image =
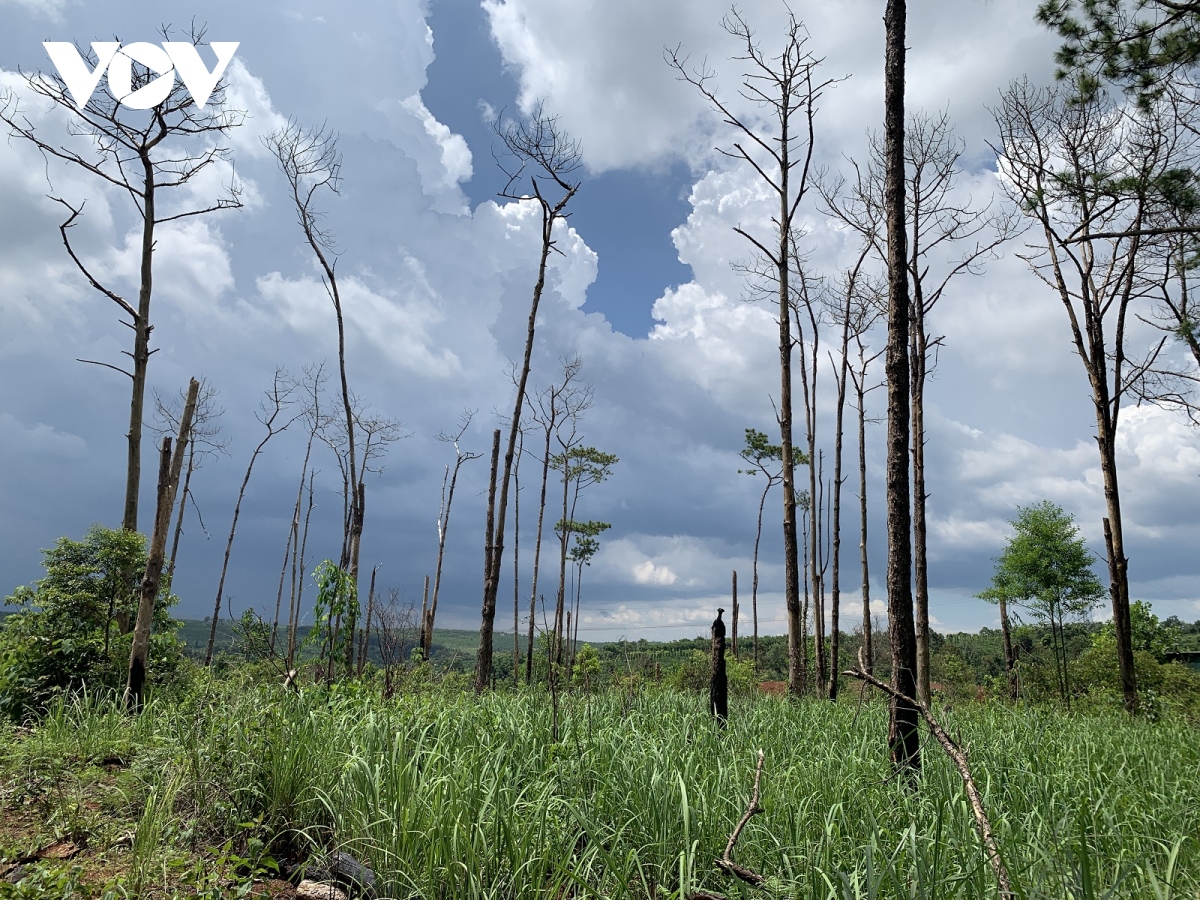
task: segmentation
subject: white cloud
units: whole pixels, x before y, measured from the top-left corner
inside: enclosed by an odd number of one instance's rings
[[[635,582],[639,584],[662,585],[673,585],[677,579],[676,574],[667,566],[656,566],[654,562],[649,559],[633,567],[632,574]]]

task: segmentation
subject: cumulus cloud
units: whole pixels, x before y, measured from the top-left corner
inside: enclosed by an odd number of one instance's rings
[[[656,566],[654,562],[649,559],[633,567],[632,572],[634,581],[639,584],[666,585],[673,585],[677,579],[676,575],[668,566]]]

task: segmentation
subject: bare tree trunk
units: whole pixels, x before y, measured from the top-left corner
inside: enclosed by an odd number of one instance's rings
[[[732,572],[732,631],[731,640],[732,644],[731,648],[735,659],[738,659],[738,643],[737,639],[739,610],[737,584],[737,573],[735,569]]]
[[[288,569],[288,565],[293,553],[293,537],[295,530],[295,516],[289,524],[288,535],[285,544],[285,550],[278,587],[276,604],[272,624],[270,642],[271,654],[275,652],[277,632],[282,604],[282,596]]]
[[[143,206],[143,218],[138,313],[133,322],[135,340],[132,358],[133,366],[127,458],[127,477],[123,529],[127,531],[137,531],[140,480],[141,474],[141,444],[146,378],[149,358],[150,322],[149,318],[152,289],[155,212],[155,172],[148,148],[138,152],[144,175],[144,189],[139,193]]]
[[[432,598],[429,605],[427,622],[423,617],[422,636],[422,649],[425,660],[430,658],[432,643],[432,637],[440,591],[440,586],[450,513],[459,470],[464,462],[478,457],[473,453],[458,453],[456,441],[456,462],[449,481],[449,490],[447,495],[445,477],[443,483],[444,504],[439,516],[439,543],[436,563]]]
[[[188,442],[200,384],[193,377],[190,381],[186,402],[181,418],[176,452],[172,455],[172,439],[168,436],[163,437],[160,460],[156,515],[145,572],[141,583],[139,605],[131,651],[124,702],[127,707],[140,709],[143,700],[148,662],[149,644],[165,555],[165,548],[176,491]]]
[[[176,564],[176,560],[182,529],[186,505],[190,490],[190,479],[194,469],[194,446],[190,441],[187,449],[188,457],[188,462],[184,478],[184,484],[180,496],[180,502],[172,542],[172,546],[168,560],[166,577],[168,584],[172,583]]]
[[[1119,671],[1121,675],[1125,709],[1131,713],[1136,711],[1138,702],[1136,679],[1132,649],[1132,630],[1128,591],[1127,559],[1123,551],[1119,499],[1116,487],[1116,472],[1115,459],[1110,458],[1107,465],[1102,465],[1102,471],[1105,476],[1105,491],[1109,514],[1103,521],[1114,619],[1114,632],[1121,638],[1117,642]]]
[[[926,356],[928,349],[919,279],[913,279],[917,294],[910,307],[913,319],[910,349],[911,382],[912,476],[912,504],[913,560],[915,584],[915,634],[917,646],[917,700],[928,706],[931,701],[930,678],[930,646],[926,509],[924,455],[925,435],[923,409],[924,386],[926,377]]]
[[[809,584],[811,588],[814,641],[815,684],[818,697],[826,697],[828,685],[828,668],[825,650],[825,612],[823,575],[821,513],[822,502],[819,493],[818,458],[816,446],[816,402],[819,336],[816,316],[807,287],[802,277],[800,290],[810,323],[812,350],[811,367],[802,327],[798,327],[797,343],[800,348],[801,383],[807,451],[810,502],[808,508],[809,534],[807,567]],[[797,304],[797,317],[799,320],[799,308]]]
[[[514,544],[513,577],[514,595],[513,670],[514,688],[519,686],[520,659],[519,646],[519,539],[520,530],[519,509],[519,467],[523,452],[524,429],[520,433],[516,458],[513,471],[514,489]]]
[[[474,689],[478,695],[490,686],[492,673],[492,646],[495,609],[495,593],[485,589],[480,632],[480,641],[475,668]],[[501,430],[494,429],[485,531],[485,584],[493,584],[497,576],[495,569],[497,558],[495,551],[496,528],[495,511],[498,466]]]
[[[911,581],[912,572],[909,467],[909,370],[908,351],[909,307],[905,194],[904,101],[906,0],[887,0],[885,15],[885,203],[887,222],[887,259],[889,299],[886,362],[888,401],[887,493],[889,642],[892,659],[891,684],[897,694],[910,698],[916,693],[916,644]],[[892,762],[914,784],[920,769],[919,714],[915,705],[892,694],[888,739]]]
[[[421,625],[419,636],[419,642],[422,649],[422,659],[429,661],[429,651],[432,641],[432,617],[429,611],[429,578],[427,574],[424,578]]]
[[[492,668],[492,647],[491,642],[504,546],[504,536],[510,476],[512,471],[520,422],[531,365],[537,314],[544,288],[549,255],[555,246],[553,234],[556,222],[563,219],[563,211],[577,190],[580,182],[569,183],[565,180],[578,165],[578,147],[557,131],[554,118],[544,117],[539,109],[531,126],[520,127],[504,135],[505,145],[524,162],[532,161],[538,164],[563,192],[557,203],[551,204],[541,194],[536,179],[532,179],[534,197],[507,195],[514,199],[537,199],[542,215],[541,247],[537,278],[532,294],[522,366],[519,376],[499,489],[500,495],[491,547],[493,558],[489,561],[484,588],[483,617],[476,683],[477,693],[487,688]],[[487,633],[486,647],[483,635]]]
[[[779,281],[779,341],[781,392],[777,417],[781,435],[784,558],[785,572],[785,601],[788,624],[788,695],[794,698],[800,697],[807,685],[806,636],[801,617],[800,594],[799,550],[797,538],[795,482],[794,470],[796,463],[793,445],[792,420],[792,386],[791,363],[792,341],[788,255],[790,235],[781,227],[780,234],[778,277]],[[780,196],[781,222],[790,222],[788,177],[790,169],[787,163],[788,147],[787,123],[785,119],[781,147],[784,161],[780,171],[782,182]]]
[[[760,501],[756,532],[752,569],[752,597],[753,639],[753,660],[756,673],[759,665],[759,636],[757,606],[757,590],[759,581],[758,568],[758,560],[762,528],[762,519],[767,493],[771,485],[769,479]]]
[[[1008,695],[1011,701],[1017,701],[1016,662],[1012,641],[1010,622],[1008,614],[1006,597],[1001,593],[999,600],[1001,627]]]
[[[314,503],[314,484],[316,471],[309,473],[308,494],[308,501],[303,530],[299,537],[299,554],[293,556],[292,585],[294,610],[290,618],[288,660],[287,669],[292,669],[294,662],[294,656],[297,645],[296,634],[299,623],[304,583],[304,575],[303,570],[305,566],[307,537]]]
[[[534,556],[530,602],[530,610],[527,639],[526,674],[526,684],[532,684],[535,620],[540,557],[550,462],[551,434],[554,424],[552,420],[546,423],[545,442],[537,527],[535,539]]]
[[[841,344],[841,355],[837,384],[832,512],[832,532],[831,613],[830,687],[829,699],[836,702],[840,669],[839,657],[840,645],[840,577],[842,468],[846,385],[849,366],[848,356],[850,329],[850,307],[852,290],[848,290]]]
[[[569,493],[570,455],[569,448],[563,447],[563,486],[562,529],[559,538],[559,575],[556,599],[554,660],[561,664],[563,659],[566,577],[568,548],[571,532],[569,525],[570,520],[568,503]]]
[[[375,587],[378,565],[372,567],[365,624],[362,634],[363,635],[359,650],[358,675],[362,675],[369,656],[370,644],[370,637],[373,621],[375,602]]]
[[[262,415],[267,416],[265,420],[260,419],[267,429],[267,433],[257,446],[252,454],[238,493],[226,546],[214,604],[214,608],[204,662],[206,667],[211,664],[225,580],[243,498],[256,461],[271,438],[286,429],[294,420],[290,420],[276,430],[275,423],[285,405],[290,402],[290,395],[295,386],[283,385],[284,372],[277,368],[268,397],[269,404],[273,404],[273,409],[265,406]]]

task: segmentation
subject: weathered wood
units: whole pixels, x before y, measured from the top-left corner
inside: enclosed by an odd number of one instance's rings
[[[161,446],[156,515],[145,572],[141,584],[140,597],[124,697],[124,704],[139,709],[143,700],[147,669],[149,643],[156,602],[160,587],[171,514],[189,438],[199,390],[199,382],[193,378],[190,382],[174,453],[171,436],[164,436]]]
[[[728,686],[725,656],[726,638],[726,628],[722,618],[724,608],[719,608],[717,617],[712,624],[711,635],[710,713],[714,716],[721,727],[725,726],[728,720]]]

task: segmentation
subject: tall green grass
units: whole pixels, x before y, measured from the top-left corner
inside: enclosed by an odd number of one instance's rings
[[[716,729],[696,696],[648,691],[631,704],[619,694],[565,699],[558,743],[553,743],[550,702],[538,693],[469,696],[428,694],[383,702],[369,697],[311,691],[297,695],[271,687],[232,690],[210,683],[176,704],[151,704],[140,719],[129,719],[94,699],[55,713],[32,740],[76,746],[79,753],[110,745],[141,748],[162,781],[155,798],[175,790],[215,836],[254,821],[278,849],[337,846],[371,863],[389,896],[432,898],[680,898],[701,889],[731,896],[947,900],[996,896],[992,874],[979,842],[958,773],[931,740],[925,743],[924,768],[916,793],[891,780],[884,742],[886,710],[883,706],[763,700],[735,705],[728,729]],[[984,705],[947,712],[945,725],[965,744],[1013,882],[1023,899],[1178,898],[1200,897],[1200,731],[1180,719],[1152,723],[1106,714],[1068,716],[1058,712]],[[734,852],[741,864],[772,876],[764,892],[734,883],[712,866],[746,805],[759,746],[766,751],[760,815],[750,821]]]

